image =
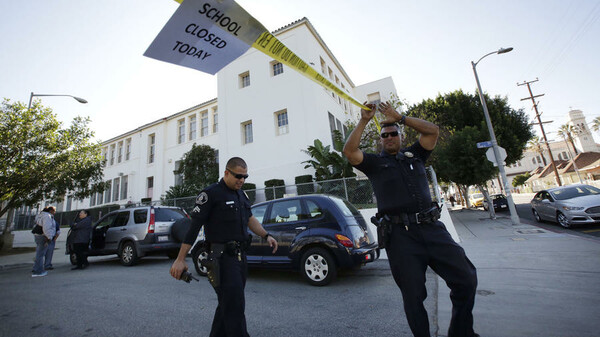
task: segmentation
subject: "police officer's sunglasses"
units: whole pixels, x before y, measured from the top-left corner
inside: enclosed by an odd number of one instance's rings
[[[394,137],[398,136],[399,132],[397,131],[394,131],[390,132],[384,132],[380,134],[381,138],[387,138],[389,136]]]
[[[227,168],[225,169],[230,172],[236,179],[246,179],[250,176],[247,174],[238,174]]]

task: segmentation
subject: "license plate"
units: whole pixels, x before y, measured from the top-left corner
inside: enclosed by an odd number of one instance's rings
[[[508,206],[504,205],[501,205],[501,208],[506,208]]]
[[[158,239],[159,242],[168,241],[169,239],[169,237],[167,236],[159,236]]]

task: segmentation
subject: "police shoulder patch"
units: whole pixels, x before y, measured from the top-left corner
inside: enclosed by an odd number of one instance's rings
[[[196,200],[196,204],[202,205],[206,203],[208,200],[208,194],[205,192],[201,192],[198,196]]]

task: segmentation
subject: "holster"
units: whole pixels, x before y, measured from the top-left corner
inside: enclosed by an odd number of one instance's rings
[[[221,257],[225,249],[225,245],[217,243],[210,243],[210,252],[205,260],[201,260],[201,265],[207,268],[207,277],[212,287],[216,289],[220,286],[220,263]]]
[[[391,222],[387,221],[386,222],[384,218],[378,219],[376,216],[371,217],[371,222],[376,226],[377,230],[377,239],[379,248],[383,249],[389,246],[389,242],[392,230],[392,226]]]

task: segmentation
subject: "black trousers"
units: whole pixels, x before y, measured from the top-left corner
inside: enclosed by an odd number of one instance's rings
[[[448,337],[474,337],[472,308],[473,310],[477,284],[476,269],[466,255],[463,249],[452,238],[441,221],[431,223],[408,226],[408,230],[402,225],[394,224],[391,236],[390,245],[386,249],[393,276],[402,293],[406,316],[412,332],[416,337],[430,337],[428,316],[423,303],[427,296],[427,291],[425,285],[425,277],[427,266],[431,267],[439,276],[443,278],[450,289],[450,297],[453,305]]]
[[[88,243],[74,243],[73,246],[74,252],[76,256],[77,264],[78,268],[79,267],[87,266],[89,264],[87,258],[88,247]]]
[[[218,305],[216,309],[210,334],[210,337],[249,337],[246,326],[245,311],[245,296],[244,292],[247,276],[247,264],[245,255],[243,255],[240,262],[237,256],[231,256],[225,253],[221,256],[220,275],[220,286],[215,289],[218,300]]]

